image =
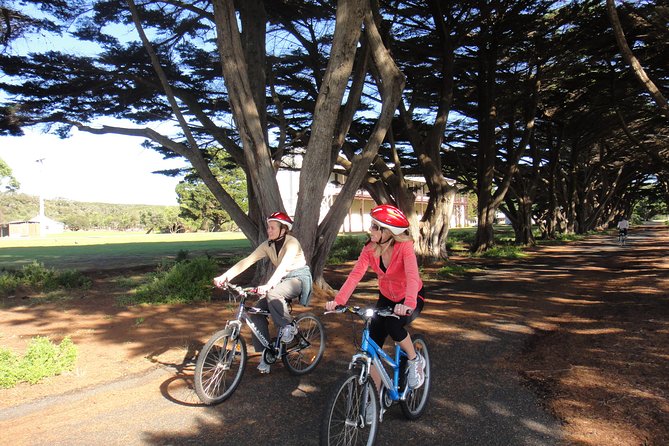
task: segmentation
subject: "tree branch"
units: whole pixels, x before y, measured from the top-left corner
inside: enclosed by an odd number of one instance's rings
[[[617,12],[615,4],[615,0],[606,0],[606,5],[608,14],[618,46],[625,61],[630,65],[634,75],[654,99],[657,104],[665,113],[665,117],[669,117],[669,104],[666,99],[652,80],[648,76],[638,60],[634,55],[627,43]]]

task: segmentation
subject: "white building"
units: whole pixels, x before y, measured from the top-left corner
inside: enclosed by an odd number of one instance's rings
[[[370,210],[377,205],[366,190],[361,189],[357,191],[348,214],[344,221],[340,230],[342,232],[365,232],[371,223]],[[297,205],[300,171],[291,169],[299,169],[301,164],[294,159],[293,164],[285,169],[280,169],[277,173],[277,180],[286,212],[294,217]],[[346,179],[346,175],[332,173],[325,189],[321,203],[320,218],[319,223],[323,219],[339,194]],[[420,220],[428,204],[428,199],[426,183],[422,177],[404,177],[416,194],[415,211]],[[467,202],[465,197],[458,195],[451,218],[450,227],[462,227],[467,226],[466,211]],[[453,179],[451,184],[456,184]]]

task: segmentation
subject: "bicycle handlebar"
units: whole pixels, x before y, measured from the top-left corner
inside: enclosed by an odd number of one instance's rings
[[[364,319],[369,319],[375,314],[384,317],[393,317],[397,318],[401,317],[393,312],[393,307],[371,308],[364,308],[357,306],[337,305],[334,310],[324,312],[324,314],[339,313],[344,313],[349,312],[357,315]]]
[[[227,282],[218,287],[214,287],[214,288],[231,291],[235,294],[239,296],[243,296],[254,295],[258,294],[255,287],[243,287]]]

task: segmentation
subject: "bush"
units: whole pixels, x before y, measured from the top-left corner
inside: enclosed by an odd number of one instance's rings
[[[8,349],[0,348],[0,388],[10,388],[21,382],[26,382],[34,384],[47,377],[54,376],[73,369],[78,355],[76,347],[69,337],[64,338],[59,345],[52,343],[48,338],[39,336],[32,339],[29,344],[25,356],[20,358]]]
[[[335,241],[328,257],[327,264],[338,264],[357,259],[367,239],[367,237],[363,235],[358,235],[354,236],[338,236]]]
[[[0,274],[0,294],[5,295],[10,295],[16,292],[19,287],[20,281],[16,275],[6,271],[2,271]]]
[[[59,289],[73,289],[78,288],[89,289],[92,283],[90,279],[80,272],[73,270],[67,270],[58,272],[53,269],[44,268],[44,265],[38,262],[34,262],[25,265],[18,271],[7,270],[0,272],[0,294],[8,295],[13,293],[19,288],[25,288],[40,292],[42,291],[47,292]]]
[[[209,257],[198,257],[177,262],[170,264],[164,263],[160,265],[156,272],[150,275],[149,282],[139,286],[134,294],[119,299],[120,305],[130,305],[144,303],[156,304],[173,303],[184,303],[211,300],[212,279],[219,273],[220,267],[215,260]]]

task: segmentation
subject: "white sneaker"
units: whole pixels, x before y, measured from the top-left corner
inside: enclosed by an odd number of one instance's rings
[[[411,389],[415,389],[420,387],[423,385],[425,378],[425,361],[421,355],[417,354],[416,358],[407,361],[408,371],[408,384]]]
[[[281,331],[281,342],[286,344],[292,342],[294,338],[295,334],[297,334],[297,327],[292,323],[291,323],[284,326]]]
[[[261,359],[261,361],[258,366],[257,368],[261,374],[269,374],[270,372],[270,365],[265,362],[264,359]]]

